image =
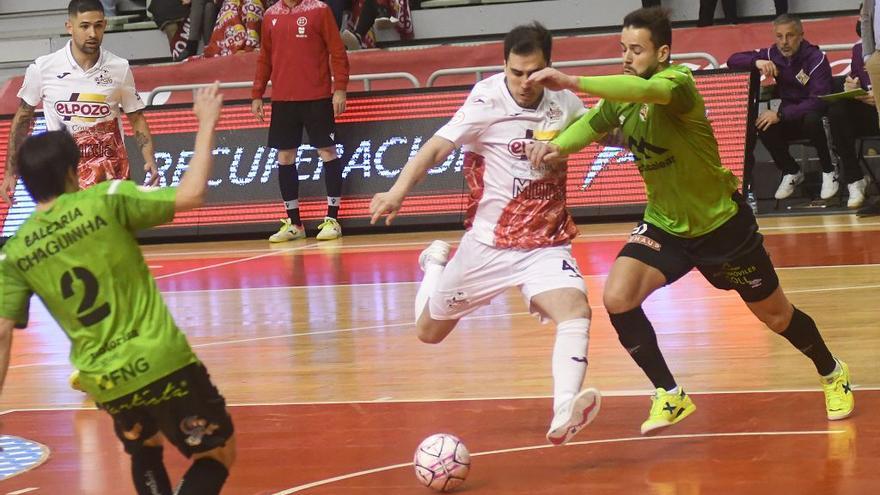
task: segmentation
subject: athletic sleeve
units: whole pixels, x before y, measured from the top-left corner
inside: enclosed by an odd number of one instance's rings
[[[454,115],[448,123],[438,130],[435,134],[452,142],[459,147],[477,140],[480,135],[491,123],[494,104],[493,100],[480,92],[472,91],[465,103]]]
[[[616,105],[601,99],[598,104],[564,130],[562,134],[551,142],[560,147],[563,154],[575,153],[598,139],[618,126]]]
[[[107,189],[106,196],[114,215],[121,224],[131,231],[135,231],[170,222],[173,218],[175,213],[175,205],[176,189],[172,187],[164,187],[160,188],[140,186],[131,181],[116,180],[111,182]]]
[[[262,23],[261,30],[261,44],[256,64],[256,68],[251,95],[252,99],[262,99],[268,85],[272,71],[272,49],[271,24],[269,16],[265,16]]]
[[[581,90],[590,94],[612,101],[639,103],[654,103],[667,105],[674,111],[680,112],[689,110],[690,106],[685,105],[689,99],[686,94],[687,79],[692,79],[688,73],[669,70],[664,70],[656,74],[647,80],[640,77],[627,75],[579,77],[579,85]],[[687,106],[683,111],[681,106]]]
[[[132,71],[130,67],[127,67],[125,76],[121,86],[121,97],[120,101],[123,112],[127,114],[141,110],[146,107],[137,91]]]
[[[27,325],[29,304],[32,291],[12,262],[7,259],[6,253],[0,251],[0,316],[7,319],[14,320],[16,328],[23,328]]]
[[[36,63],[33,63],[28,66],[20,89],[17,96],[26,102],[29,106],[36,107],[42,101],[42,80]]]

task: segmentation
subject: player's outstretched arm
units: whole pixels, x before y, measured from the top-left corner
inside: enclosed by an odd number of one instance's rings
[[[435,135],[424,144],[418,152],[404,167],[396,182],[388,192],[375,194],[370,204],[371,224],[375,224],[381,216],[387,214],[386,225],[390,225],[397,214],[407,193],[419,182],[424,178],[430,168],[443,161],[455,148],[455,144],[444,138]]]
[[[193,209],[203,205],[209,175],[213,162],[212,152],[214,137],[214,129],[219,119],[223,102],[223,98],[219,91],[219,81],[212,85],[201,89],[197,92],[193,109],[199,123],[199,128],[195,139],[194,154],[175,194],[175,211],[179,212]]]
[[[16,181],[17,177],[15,173],[15,157],[17,150],[27,137],[33,124],[34,120],[35,107],[30,105],[22,99],[13,119],[10,129],[8,141],[7,160],[0,196],[6,202],[11,205]]]
[[[159,180],[158,171],[155,160],[153,140],[150,132],[146,118],[142,110],[137,111],[126,114],[132,127],[135,138],[144,160],[145,181],[145,185],[154,186],[158,184]]]
[[[556,88],[583,92],[613,101],[641,103],[655,103],[666,105],[672,100],[672,91],[676,85],[667,79],[661,78],[644,79],[633,75],[594,76],[582,77],[568,76],[553,68],[545,68],[529,76],[529,82],[540,84],[552,90]]]
[[[13,330],[15,325],[15,321],[10,319],[0,317],[0,393],[2,393],[4,383],[10,361],[10,354],[12,343]]]

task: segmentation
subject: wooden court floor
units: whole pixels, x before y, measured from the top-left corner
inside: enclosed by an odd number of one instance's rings
[[[692,395],[699,409],[688,419],[652,437],[640,437],[638,427],[648,410],[650,384],[621,347],[601,303],[604,278],[632,224],[583,225],[574,252],[586,277],[593,314],[587,382],[606,395],[597,421],[565,447],[550,447],[543,436],[551,418],[550,356],[555,330],[528,315],[520,294],[513,290],[465,320],[441,345],[420,344],[413,333],[413,299],[420,277],[417,254],[433,237],[457,242],[461,232],[349,236],[321,245],[312,239],[279,245],[256,241],[147,246],[144,252],[171,310],[230,404],[238,439],[238,459],[224,494],[428,494],[412,474],[412,453],[422,438],[439,431],[460,435],[474,456],[469,479],[457,492],[469,494],[648,494],[652,495],[781,494],[876,494],[880,488],[880,327],[877,323],[880,269],[880,219],[837,215],[760,219],[766,242],[789,298],[816,320],[832,351],[849,363],[856,388],[856,412],[849,420],[827,422],[822,397],[813,365],[751,316],[735,294],[716,291],[695,271],[653,295],[645,305],[673,373]],[[52,451],[45,464],[0,482],[0,494],[132,494],[128,461],[113,435],[110,420],[66,384],[69,344],[38,302],[32,308],[31,327],[15,333],[11,368],[0,403],[0,434],[23,437],[45,445]],[[186,461],[169,447],[164,453],[173,482],[186,470]]]

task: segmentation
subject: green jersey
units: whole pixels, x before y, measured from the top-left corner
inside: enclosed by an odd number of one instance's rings
[[[130,181],[113,181],[99,184],[88,189],[59,196],[49,209],[33,213],[4,247],[0,255],[0,317],[15,320],[18,327],[27,324],[29,296],[36,293],[71,341],[70,359],[80,374],[81,385],[97,402],[105,402],[128,394],[197,360],[184,335],[175,324],[150,273],[134,236],[134,231],[170,221],[174,215],[175,188],[142,188]]]
[[[647,81],[630,76],[613,76],[580,78],[582,90],[607,97],[554,141],[566,152],[574,152],[615,128],[621,128],[626,145],[638,161],[638,168],[646,186],[647,205],[644,215],[646,221],[676,236],[692,238],[711,232],[736,214],[738,208],[731,195],[738,187],[738,180],[728,168],[722,167],[716,139],[706,115],[704,102],[696,87],[691,71],[684,66],[672,65],[656,73]],[[611,101],[609,94],[620,94],[620,100],[652,101],[659,94],[672,96],[667,104]]]

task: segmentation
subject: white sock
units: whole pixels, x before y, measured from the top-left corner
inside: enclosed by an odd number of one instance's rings
[[[442,275],[445,265],[442,265],[428,261],[425,266],[424,276],[418,289],[415,300],[415,321],[418,321],[423,311],[426,310],[426,305],[429,298],[434,292]]]
[[[554,401],[553,406],[555,412],[566,401],[571,399],[580,391],[583,384],[587,366],[586,358],[587,354],[590,319],[580,318],[558,323],[555,343],[552,358],[552,371],[554,382]]]

